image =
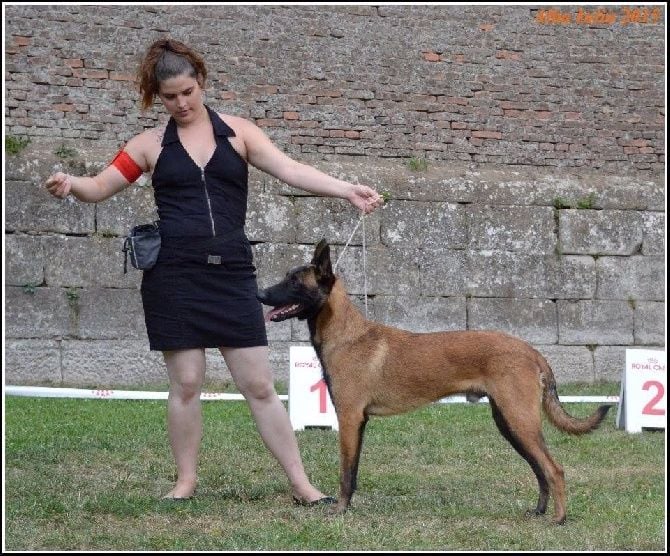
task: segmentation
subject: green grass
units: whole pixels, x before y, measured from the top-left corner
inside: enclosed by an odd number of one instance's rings
[[[413,171],[419,172],[423,172],[427,171],[428,167],[428,163],[427,159],[414,157],[408,160],[408,165],[409,169]]]
[[[579,209],[592,209],[595,207],[596,199],[596,195],[592,192],[587,196],[580,198],[575,201],[571,201],[562,197],[558,196],[553,199],[553,204],[555,208],[560,209],[578,208]]]
[[[30,144],[30,137],[17,137],[10,135],[5,135],[5,152],[11,155],[18,154]]]
[[[282,471],[263,446],[244,402],[204,402],[205,434],[201,451],[199,486],[195,499],[174,504],[159,500],[175,479],[167,441],[164,401],[78,400],[6,397],[5,543],[8,550],[587,550],[664,550],[665,434],[654,431],[632,436],[614,428],[615,407],[599,430],[582,438],[568,436],[545,424],[545,436],[551,452],[565,470],[568,499],[568,523],[564,526],[551,525],[549,517],[527,518],[522,514],[536,503],[538,485],[529,467],[498,434],[487,405],[433,405],[408,415],[371,419],[367,428],[360,465],[359,483],[350,511],[334,518],[321,509],[294,507],[290,502],[290,490]],[[337,432],[324,430],[308,430],[297,434],[306,468],[316,484],[329,494],[337,494],[338,474]],[[561,394],[618,394],[618,385],[599,385],[586,388],[558,388]],[[565,404],[571,413],[583,417],[594,410],[594,404]]]
[[[77,151],[73,148],[69,147],[62,143],[55,152],[54,154],[60,158],[64,159],[73,158],[77,156]]]

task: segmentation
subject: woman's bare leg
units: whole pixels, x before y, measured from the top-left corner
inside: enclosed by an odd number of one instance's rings
[[[164,357],[168,372],[170,383],[167,414],[168,435],[177,470],[177,480],[175,486],[164,498],[186,498],[192,496],[196,488],[198,455],[202,434],[202,416],[200,396],[205,374],[205,350],[200,348],[164,352]]]
[[[220,348],[220,349],[237,387],[247,401],[259,432],[264,443],[283,468],[288,477],[295,496],[301,500],[309,502],[322,498],[323,494],[311,484],[305,472],[299,451],[296,438],[286,409],[275,391],[268,355],[268,348],[264,346],[247,348]]]

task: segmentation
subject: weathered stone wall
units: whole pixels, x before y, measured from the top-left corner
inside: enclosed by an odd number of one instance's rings
[[[141,273],[132,269],[124,276],[121,237],[133,225],[153,218],[152,187],[140,185],[98,205],[52,199],[43,188],[44,178],[57,169],[93,175],[109,160],[118,144],[164,117],[160,110],[141,115],[130,81],[138,55],[153,38],[168,33],[201,48],[210,68],[209,104],[257,121],[284,151],[333,175],[389,191],[393,200],[366,220],[368,304],[371,318],[416,331],[495,328],[524,337],[548,357],[560,381],[619,379],[626,346],[664,346],[665,188],[663,177],[663,31],[662,24],[539,24],[538,11],[526,7],[104,6],[7,6],[6,11],[6,135],[32,138],[26,150],[5,160],[5,314],[6,382],[15,384],[132,385],[166,382],[160,354],[149,352],[138,289]],[[344,201],[311,197],[252,169],[247,234],[253,243],[260,286],[271,284],[291,266],[308,260],[315,242],[326,236],[338,257],[359,217]],[[287,378],[288,346],[309,341],[304,323],[268,324],[272,363],[278,378]],[[362,246],[359,234],[342,259],[340,270],[355,301],[363,308]],[[221,356],[211,349],[209,379],[228,378]],[[411,170],[407,163],[410,157],[428,159],[427,169]]]
[[[416,331],[497,328],[524,337],[550,359],[560,381],[618,379],[627,346],[664,346],[664,186],[653,181],[589,174],[555,176],[531,169],[431,165],[424,173],[411,171],[399,160],[344,158],[336,162],[311,161],[325,171],[345,179],[376,184],[389,190],[393,198],[387,206],[365,219],[369,306],[370,318]],[[32,144],[21,154],[7,161],[6,314],[7,381],[20,383],[89,384],[133,384],[160,381],[164,375],[159,354],[149,354],[138,289],[141,273],[132,269],[123,275],[122,236],[133,223],[151,220],[155,211],[151,187],[136,186],[97,206],[50,198],[40,183],[60,161],[52,152]],[[337,259],[359,217],[344,201],[306,196],[257,171],[252,171],[247,233],[253,244],[261,287],[280,279],[289,267],[308,261],[316,240],[326,236],[333,245],[333,259]],[[306,327],[301,321],[268,324],[273,364],[277,377],[287,378],[289,345],[309,342]],[[362,236],[359,232],[343,257],[339,269],[361,309],[364,289]],[[103,158],[101,151],[80,151],[75,165],[93,174]],[[220,356],[212,349],[210,378],[224,379],[228,376]],[[581,204],[589,208],[556,208]]]

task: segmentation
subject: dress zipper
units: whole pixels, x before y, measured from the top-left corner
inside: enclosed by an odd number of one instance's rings
[[[205,169],[201,166],[201,177],[204,188],[205,195],[207,203],[213,237],[217,236],[216,235],[214,218],[212,213],[211,202],[208,192],[205,177]]]

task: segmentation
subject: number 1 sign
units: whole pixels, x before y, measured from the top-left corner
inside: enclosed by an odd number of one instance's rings
[[[329,427],[338,431],[338,425],[336,413],[328,392],[326,383],[322,376],[322,369],[318,358],[312,346],[290,346],[289,400],[289,414],[293,430],[302,430],[306,427]]]
[[[641,432],[643,428],[666,428],[666,356],[664,351],[633,349],[626,349],[626,365],[621,384],[621,392],[617,422],[618,428],[624,428],[628,432]]]

